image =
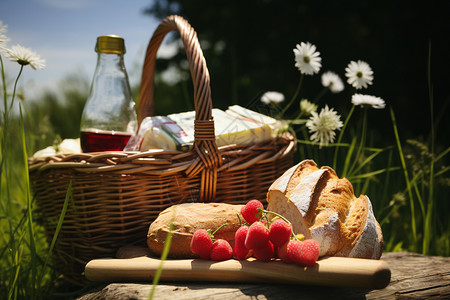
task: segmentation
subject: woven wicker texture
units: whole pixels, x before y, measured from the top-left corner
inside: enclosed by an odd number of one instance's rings
[[[54,249],[54,262],[67,279],[81,284],[84,265],[93,258],[112,257],[120,246],[130,244],[145,244],[148,227],[162,210],[174,204],[185,202],[222,202],[240,204],[254,198],[265,201],[267,190],[271,183],[293,164],[293,153],[296,145],[294,137],[288,134],[267,142],[249,145],[231,145],[218,148],[215,141],[209,73],[195,32],[186,20],[178,16],[168,16],[156,29],[149,43],[144,63],[138,112],[139,121],[153,113],[154,76],[156,53],[165,35],[172,30],[177,30],[184,44],[190,67],[193,84],[196,117],[194,144],[190,152],[154,150],[136,153],[120,152],[85,153],[66,155],[61,154],[38,159],[30,158],[29,165],[31,187],[36,200],[39,215],[43,222],[49,241],[52,237],[62,210],[69,183],[72,183],[71,196],[65,218]]]

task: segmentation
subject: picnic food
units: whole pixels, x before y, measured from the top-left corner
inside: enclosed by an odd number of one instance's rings
[[[253,254],[255,258],[261,261],[269,261],[274,257],[275,249],[273,244],[269,241],[267,241],[266,245],[260,248],[252,249]]]
[[[293,240],[288,242],[286,247],[286,251],[288,256],[291,261],[297,264],[302,265],[311,266],[315,264],[319,257],[319,247],[317,242],[312,239],[307,239],[309,240],[301,241]]]
[[[326,167],[318,168],[314,161],[306,160],[299,163],[288,170],[271,185],[267,194],[268,210],[277,212],[289,220],[292,224],[294,232],[303,234],[307,239],[312,238],[317,241],[320,247],[320,256],[338,256],[379,259],[383,248],[383,239],[381,229],[373,214],[371,202],[367,196],[363,195],[356,197],[353,192],[353,187],[347,179],[338,177],[333,169]]]
[[[145,151],[151,149],[158,149],[187,151],[192,147],[195,137],[195,128],[194,123],[196,111],[189,111],[165,116],[150,116],[143,119],[136,135],[131,138],[125,149],[127,151]],[[216,108],[211,109],[215,124],[215,139],[217,147],[233,144],[239,145],[254,144],[269,140],[276,135],[281,123],[275,119],[237,105],[232,105],[226,111]]]
[[[248,230],[247,235],[245,241],[245,247],[248,249],[256,249],[261,248],[266,246],[269,241],[269,231],[262,222],[258,221],[251,224]]]
[[[250,255],[250,249],[245,248],[245,241],[248,231],[249,227],[245,225],[243,225],[236,231],[235,238],[235,243],[233,249],[233,258],[240,260],[248,258]]]
[[[211,229],[198,229],[194,234],[191,243],[191,250],[194,254],[198,254],[203,259],[207,259],[219,261],[229,259],[233,257],[238,260],[242,260],[252,256],[258,260],[266,262],[276,258],[276,252],[280,253],[279,256],[285,263],[295,263],[304,266],[313,266],[319,257],[319,247],[316,241],[311,239],[302,242],[303,238],[303,234],[298,237],[293,234],[292,228],[288,221],[284,220],[284,217],[275,213],[262,209],[262,204],[257,200],[251,200],[241,209],[241,213],[251,211],[251,218],[252,222],[255,214],[260,217],[248,227],[245,223],[236,232],[235,237],[235,241],[233,249],[227,241],[220,239],[214,241],[214,234],[217,230],[211,233]],[[262,219],[266,219],[268,214],[276,215],[279,219],[274,219],[273,222],[263,222]],[[258,207],[257,212],[251,208]],[[215,243],[211,246],[212,240]]]
[[[282,219],[278,219],[276,220],[270,224],[269,231],[269,239],[276,247],[280,247],[290,239],[292,233],[292,229],[290,225],[283,220]]]
[[[223,239],[217,239],[214,243],[211,249],[210,254],[210,258],[213,260],[218,261],[227,260],[231,258],[233,253],[232,248],[229,243],[229,242]]]
[[[193,234],[190,245],[191,251],[195,254],[199,255],[201,259],[209,259],[210,257],[211,248],[213,247],[213,242],[211,238],[209,233],[204,229],[199,229]]]
[[[154,222],[150,225],[147,236],[147,244],[151,252],[155,255],[161,256],[163,250],[165,241],[170,228],[170,224],[173,222],[172,242],[168,256],[171,258],[194,258],[200,256],[191,252],[190,246],[191,240],[195,232],[199,229],[208,229],[215,230],[225,223],[228,224],[219,229],[213,236],[217,239],[223,239],[228,241],[233,246],[235,234],[241,225],[237,216],[239,213],[242,205],[237,205],[221,203],[184,203],[171,206],[160,213]]]
[[[246,205],[242,207],[240,212],[243,217],[247,223],[251,225],[252,224],[260,219],[262,215],[262,211],[259,211],[260,208],[264,208],[262,203],[258,200],[254,199],[246,203]]]
[[[168,257],[181,258],[199,257],[213,260],[209,248],[214,241],[209,238],[206,230],[214,230],[226,223],[228,224],[216,232],[215,238],[227,240],[232,249],[232,256],[237,259],[244,259],[252,255],[256,258],[263,261],[271,260],[276,253],[283,261],[310,264],[320,256],[338,256],[379,259],[382,251],[383,241],[381,229],[374,216],[369,198],[364,195],[355,197],[351,183],[347,179],[338,177],[334,170],[328,167],[319,167],[311,160],[305,160],[288,170],[272,184],[267,193],[267,210],[259,200],[252,199],[245,205],[191,203],[176,205],[163,211],[149,228],[147,243],[153,254],[161,255],[164,243],[172,219],[174,225],[172,245]],[[291,257],[293,252],[302,252],[297,249],[309,249],[303,257]],[[225,255],[220,255],[217,259],[230,256],[227,249]],[[191,241],[201,240],[192,248]],[[209,247],[203,252],[199,249],[204,245]],[[248,225],[240,224],[244,220]],[[305,245],[303,240],[308,241]]]

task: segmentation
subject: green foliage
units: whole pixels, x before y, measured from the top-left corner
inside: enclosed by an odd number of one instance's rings
[[[87,93],[87,81],[82,78],[72,76],[63,80],[57,97],[57,92],[47,92],[43,98],[37,102],[31,103],[24,102],[24,97],[20,97],[18,105],[20,114],[16,114],[12,111],[14,99],[10,96],[16,93],[4,93],[4,104],[2,108],[1,124],[0,157],[0,227],[2,231],[0,246],[0,283],[0,294],[3,299],[46,299],[50,292],[54,292],[55,284],[59,275],[53,268],[51,261],[51,251],[56,235],[49,245],[44,229],[40,224],[39,219],[43,217],[37,213],[29,187],[28,166],[27,159],[35,151],[46,147],[65,137],[77,137],[79,133],[79,122],[82,110]],[[6,79],[1,86],[7,88]],[[62,217],[57,226],[62,226]]]

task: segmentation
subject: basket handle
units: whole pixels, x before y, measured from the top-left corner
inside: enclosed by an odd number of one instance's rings
[[[195,151],[199,159],[194,159],[191,165],[185,172],[187,176],[194,176],[201,172],[200,196],[199,201],[204,202],[214,199],[215,195],[218,168],[221,164],[221,157],[215,141],[214,121],[212,115],[212,104],[209,72],[195,31],[187,21],[180,16],[172,15],[165,18],[156,29],[151,39],[147,48],[142,74],[138,110],[138,120],[140,124],[143,119],[148,116],[152,116],[154,112],[154,78],[155,64],[157,51],[167,33],[173,30],[179,31],[185,50],[189,64],[194,90],[195,124],[194,122],[194,144],[191,151]]]

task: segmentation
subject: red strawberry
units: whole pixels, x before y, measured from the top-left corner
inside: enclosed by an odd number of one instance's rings
[[[263,204],[258,200],[254,199],[249,201],[246,205],[242,207],[240,212],[243,217],[250,225],[257,221],[262,217],[262,212],[258,209],[263,209]]]
[[[262,222],[254,222],[249,228],[247,234],[245,242],[245,247],[248,249],[254,249],[261,248],[267,245],[267,244],[269,240],[269,232]]]
[[[319,257],[319,247],[316,241],[312,239],[309,239],[302,242],[298,241],[291,241],[287,246],[287,253],[289,257],[294,263],[302,265],[311,266],[315,264]]]
[[[272,223],[269,228],[269,237],[270,241],[274,244],[275,247],[279,247],[286,243],[290,238],[292,231],[291,226],[283,220],[282,219],[278,219]]]
[[[248,226],[242,226],[236,231],[235,236],[235,241],[233,251],[233,257],[236,259],[241,260],[246,259],[249,255],[250,250],[245,247],[245,241],[247,234],[248,230]]]
[[[233,249],[233,258],[237,260],[244,260],[251,256],[251,250],[248,249],[244,247],[237,246],[235,245]]]
[[[229,242],[223,239],[217,239],[213,244],[213,245],[210,252],[210,258],[213,260],[217,261],[221,261],[231,259],[233,251],[231,246],[230,246]]]
[[[253,254],[255,258],[261,261],[269,261],[273,258],[274,254],[274,247],[273,245],[269,240],[266,245],[260,248],[253,249]]]
[[[287,253],[287,245],[289,244],[289,240],[288,242],[285,242],[282,246],[278,247],[277,254],[280,259],[284,262],[287,263],[291,263],[293,262],[289,257]]]
[[[240,244],[238,245],[245,246],[245,241],[249,228],[249,227],[244,225],[244,226],[239,227],[235,234],[235,245]]]
[[[198,255],[203,259],[209,259],[210,257],[210,252],[213,245],[213,242],[210,235],[209,234],[206,229],[198,229],[193,235],[190,246],[191,250],[193,253]]]

